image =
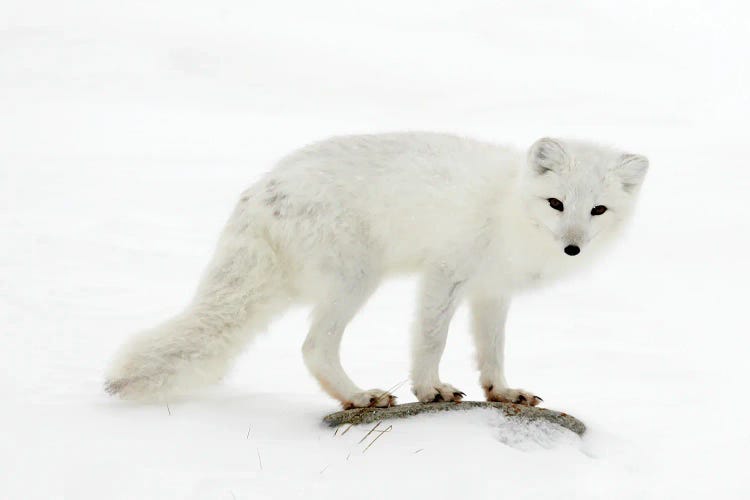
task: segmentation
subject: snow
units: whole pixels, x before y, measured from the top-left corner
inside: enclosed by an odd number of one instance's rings
[[[741,2],[496,2],[270,2],[214,1],[109,2],[9,0],[0,11],[0,365],[1,369],[0,498],[140,499],[361,498],[672,498],[748,498],[745,470],[750,434],[746,423],[748,234],[746,203],[750,180],[745,160],[748,110],[748,8]],[[566,411],[586,421],[590,431],[581,439],[552,427],[522,427],[493,413],[442,414],[397,421],[363,454],[373,436],[358,444],[369,428],[335,434],[318,420],[336,407],[305,372],[299,349],[306,332],[307,310],[291,310],[248,350],[226,381],[211,391],[165,406],[142,406],[112,400],[102,393],[102,372],[116,346],[131,334],[173,314],[187,301],[237,195],[282,155],[299,145],[334,134],[409,129],[449,131],[524,147],[543,134],[596,139],[648,155],[652,165],[633,226],[617,250],[583,276],[516,300],[509,321],[509,381],[540,394],[548,407]],[[352,324],[344,342],[343,361],[353,378],[364,387],[389,387],[406,379],[414,281],[405,277],[385,284]],[[480,399],[464,309],[454,322],[442,366],[443,379]],[[413,400],[406,383],[396,391],[402,401]]]

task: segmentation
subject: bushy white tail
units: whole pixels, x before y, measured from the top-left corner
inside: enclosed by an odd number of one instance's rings
[[[192,303],[184,312],[156,327],[140,334],[124,345],[116,356],[105,382],[105,391],[126,399],[159,400],[185,393],[217,381],[226,373],[232,361],[252,337],[266,326],[274,314],[280,311],[288,301],[284,286],[285,278],[276,254],[261,232],[248,237],[246,227],[243,235],[237,234],[236,228],[228,227],[213,259]]]

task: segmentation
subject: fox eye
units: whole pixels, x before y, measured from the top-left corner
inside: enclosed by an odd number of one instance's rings
[[[555,198],[549,198],[547,201],[552,208],[558,211],[563,211],[564,207],[563,203],[559,200]]]
[[[591,215],[596,216],[601,215],[607,211],[607,207],[602,205],[599,205],[594,207],[591,211]]]

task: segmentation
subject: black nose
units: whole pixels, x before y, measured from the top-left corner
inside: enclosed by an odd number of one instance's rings
[[[567,255],[574,256],[580,253],[580,249],[578,246],[574,245],[569,245],[564,248],[564,251]]]

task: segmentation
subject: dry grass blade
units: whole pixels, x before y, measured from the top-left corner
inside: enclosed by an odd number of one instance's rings
[[[410,380],[408,378],[398,382],[389,388],[386,392],[390,393],[393,392],[401,387]]]
[[[409,379],[405,379],[395,384],[385,391],[384,392],[377,400],[378,403],[386,397],[396,397],[391,394],[400,388],[406,383],[407,383]]]
[[[382,422],[382,420],[378,422],[358,443],[359,444],[360,444],[370,436],[377,428]]]
[[[392,425],[390,425],[382,431],[378,431],[379,434],[373,439],[363,451],[363,455],[374,443],[376,441],[384,434],[392,430]]]
[[[341,435],[343,436],[344,435],[354,426],[354,424],[350,424],[342,433]]]

